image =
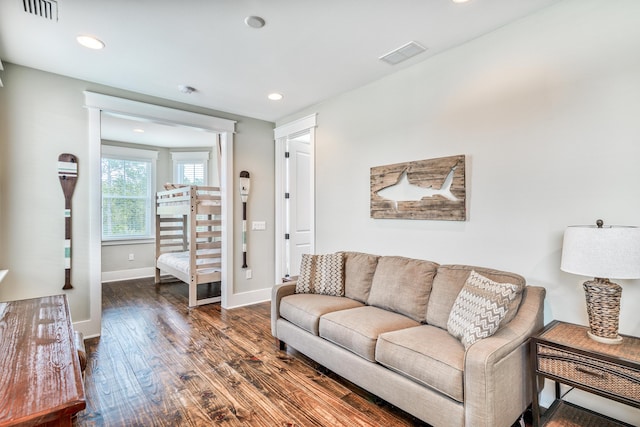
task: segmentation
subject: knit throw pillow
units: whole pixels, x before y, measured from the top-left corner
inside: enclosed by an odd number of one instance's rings
[[[447,327],[449,333],[460,340],[466,349],[479,340],[493,335],[498,329],[508,310],[509,303],[515,300],[522,288],[516,285],[508,283],[497,283],[477,273],[472,271],[455,301],[448,320]]]
[[[296,285],[296,293],[311,293],[335,296],[344,296],[343,261],[343,253],[337,253],[335,254],[317,255],[303,254],[302,257],[299,276]]]

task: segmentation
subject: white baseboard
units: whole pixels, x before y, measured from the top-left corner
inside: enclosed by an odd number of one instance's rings
[[[230,309],[259,303],[271,300],[271,287],[267,288],[234,294],[231,294],[227,300],[225,308]],[[103,283],[117,281],[137,279],[151,277],[155,276],[155,267],[145,267],[143,268],[122,270],[103,272],[101,279]]]
[[[244,306],[251,305],[271,300],[272,287],[257,290],[234,294],[231,295],[227,298],[225,306],[222,308],[229,309],[236,308]]]
[[[84,339],[94,338],[100,336],[100,325],[93,324],[96,323],[90,319],[76,322],[73,322],[73,329],[83,334]]]
[[[137,279],[151,277],[155,277],[155,267],[145,267],[143,268],[131,269],[114,271],[102,272],[101,279],[102,282],[109,282],[125,280]]]

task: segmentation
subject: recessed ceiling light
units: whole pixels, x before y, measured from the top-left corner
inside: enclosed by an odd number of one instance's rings
[[[86,35],[79,35],[76,39],[78,43],[85,47],[96,50],[102,49],[105,47],[105,43],[95,37]]]
[[[265,25],[265,20],[262,18],[258,16],[247,16],[244,21],[246,25],[252,28],[258,29],[261,28]]]
[[[453,3],[465,3],[469,1],[470,0],[452,0]]]
[[[273,101],[278,101],[283,99],[283,95],[279,93],[272,93],[268,95],[268,99],[272,100]]]
[[[133,129],[133,132],[138,133],[144,133],[145,131],[145,130],[140,128],[137,128]]]

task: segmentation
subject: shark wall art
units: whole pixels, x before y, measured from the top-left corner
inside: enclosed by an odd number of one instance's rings
[[[371,168],[371,218],[391,218],[466,221],[465,155],[454,156],[395,164]]]

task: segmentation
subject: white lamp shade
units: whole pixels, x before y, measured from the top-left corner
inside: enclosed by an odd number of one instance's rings
[[[561,270],[571,273],[590,277],[614,279],[635,279],[640,278],[640,228],[624,226],[604,226],[600,229],[596,226],[570,226],[565,231],[562,251]]]

